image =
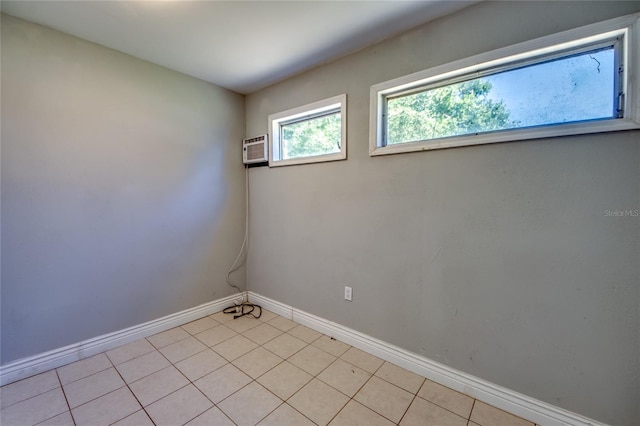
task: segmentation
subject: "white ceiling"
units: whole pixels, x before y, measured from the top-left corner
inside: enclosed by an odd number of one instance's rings
[[[352,52],[469,5],[478,0],[348,1],[271,1],[212,1],[163,0],[57,1],[11,1],[1,0],[0,7],[4,13],[53,28],[244,94],[253,92],[298,73]]]

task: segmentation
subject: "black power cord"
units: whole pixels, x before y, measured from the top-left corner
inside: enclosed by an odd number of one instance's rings
[[[249,177],[248,168],[245,164],[245,230],[242,245],[238,254],[227,274],[226,280],[228,285],[238,290],[238,291],[242,297],[242,303],[223,309],[223,313],[228,314],[237,314],[232,318],[236,319],[248,315],[250,315],[257,319],[261,317],[262,309],[259,305],[248,303],[248,297],[247,293],[243,293],[239,286],[234,283],[231,279],[231,273],[239,269],[244,261],[246,261],[248,243],[249,223]],[[257,315],[253,313],[256,308],[259,310]],[[243,262],[239,263],[238,263],[244,255]]]
[[[260,305],[248,303],[241,303],[243,304],[228,307],[223,310],[223,313],[228,314],[238,314],[232,318],[236,319],[246,315],[250,315],[257,319],[261,317],[262,309]],[[252,312],[257,308],[260,311],[257,315]],[[249,310],[245,310],[246,307]]]

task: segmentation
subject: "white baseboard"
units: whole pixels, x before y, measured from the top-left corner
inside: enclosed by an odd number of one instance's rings
[[[117,347],[187,323],[222,310],[226,307],[231,305],[241,296],[237,294],[207,303],[151,321],[125,329],[100,336],[67,346],[14,361],[0,367],[0,386],[71,363]]]
[[[582,425],[605,426],[604,424],[564,409],[519,393],[450,367],[331,321],[316,316],[252,292],[248,292],[250,302],[258,304],[265,309],[285,317],[310,328],[335,338],[438,383],[538,424],[546,426],[565,425]]]
[[[308,313],[252,292],[248,292],[249,301],[263,306],[263,308],[342,341],[436,382],[543,426],[564,425],[580,425],[607,426],[602,423],[508,389],[442,364],[339,324]],[[233,295],[138,325],[9,363],[0,367],[0,386],[74,362],[215,313],[233,304],[239,296]]]

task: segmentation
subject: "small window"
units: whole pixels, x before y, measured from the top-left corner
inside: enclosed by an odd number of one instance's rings
[[[346,94],[338,96],[275,114],[269,116],[269,128],[271,132],[270,142],[271,143],[269,166],[278,166],[339,160],[346,159]]]
[[[513,46],[377,85],[372,87],[372,121],[370,154],[375,155],[535,138],[640,128],[637,94],[637,79],[630,69],[629,52],[637,47],[637,14]]]

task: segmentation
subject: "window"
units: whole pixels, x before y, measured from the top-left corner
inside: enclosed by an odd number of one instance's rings
[[[371,103],[370,155],[377,155],[507,141],[640,128],[637,67],[638,49],[638,23],[640,15],[636,14],[573,30],[498,50],[376,85],[371,88]]]
[[[346,94],[338,96],[275,114],[269,116],[270,142],[270,166],[278,166],[307,163],[340,160],[346,159]]]

